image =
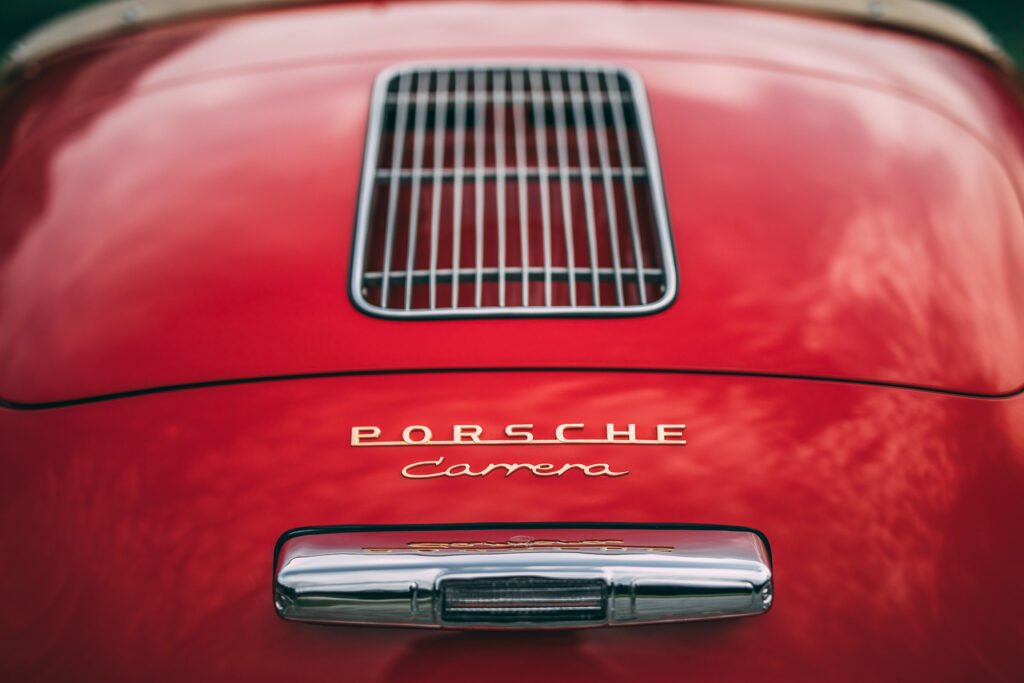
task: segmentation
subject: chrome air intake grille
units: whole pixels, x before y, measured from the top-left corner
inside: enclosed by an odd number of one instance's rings
[[[434,66],[397,68],[380,75],[374,92],[355,239],[351,284],[353,300],[365,312],[391,318],[540,315],[626,315],[648,313],[666,306],[675,295],[676,278],[656,152],[642,84],[636,76],[618,68],[583,66]]]

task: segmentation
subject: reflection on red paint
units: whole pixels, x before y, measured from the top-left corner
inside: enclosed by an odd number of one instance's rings
[[[1024,287],[1024,223],[1014,187],[1024,179],[1021,115],[984,66],[937,45],[893,34],[746,10],[739,29],[735,9],[651,5],[638,12],[611,6],[590,14],[568,5],[464,6],[450,10],[413,4],[376,9],[310,10],[154,30],[142,46],[129,38],[44,74],[25,92],[27,112],[5,135],[8,153],[0,180],[0,302],[0,398],[37,402],[214,379],[391,368],[486,367],[633,367],[796,374],[901,383],[988,394],[1010,392],[1024,384]],[[617,62],[641,75],[650,100],[681,279],[676,303],[662,314],[625,320],[436,321],[416,323],[414,345],[402,324],[363,316],[349,303],[346,281],[370,89],[378,71],[398,59],[451,57],[446,47],[455,40],[480,58],[499,59],[526,48],[535,58],[562,59],[573,44],[576,57]],[[416,24],[416,38],[399,53],[385,48],[395,31]],[[490,16],[482,32],[456,29],[473,16]],[[644,34],[643,47],[614,47],[632,31]],[[571,39],[554,28],[570,18],[580,27]],[[807,49],[823,54],[807,69]]]
[[[396,629],[328,628],[287,623],[275,617],[269,589],[273,543],[285,529],[308,525],[553,521],[678,522],[756,525],[771,541],[778,599],[770,613],[746,624],[657,626],[563,635],[613,677],[664,675],[666,648],[683,655],[694,678],[742,679],[763,671],[858,681],[884,670],[903,678],[962,679],[977,671],[1018,672],[1019,598],[992,590],[1012,585],[1021,556],[1012,540],[1024,531],[1016,511],[1024,477],[1021,456],[1024,399],[978,400],[918,391],[799,380],[676,376],[657,374],[507,372],[308,380],[192,390],[37,412],[0,411],[0,430],[18,450],[0,490],[3,517],[26,522],[2,527],[8,607],[0,618],[9,668],[52,678],[90,673],[117,677],[160,668],[168,678],[183,678],[199,663],[232,676],[325,675],[341,665],[355,679],[404,670],[427,648],[472,668],[487,666],[483,652],[465,652],[460,644],[480,640],[484,649],[510,658],[524,646],[543,648],[549,634],[451,637]],[[515,413],[551,429],[568,404],[583,422],[688,419],[688,446],[560,446],[569,459],[605,458],[629,477],[495,477],[409,480],[399,470],[422,450],[352,448],[349,428],[381,419],[398,426],[416,418],[428,427],[470,421],[497,428]],[[437,454],[484,464],[515,448],[435,446]]]
[[[1024,604],[1017,594],[1024,477],[1024,395],[1006,395],[1024,385],[1024,233],[1018,196],[1024,184],[1024,122],[1017,102],[989,66],[947,46],[896,32],[748,9],[669,3],[408,3],[351,4],[196,21],[101,42],[43,69],[13,93],[0,117],[0,399],[21,402],[57,401],[162,386],[289,374],[412,369],[504,368],[509,371],[419,373],[210,386],[41,410],[0,409],[0,542],[3,548],[0,678],[15,680],[271,680],[320,678],[362,680],[675,680],[1020,680]],[[370,88],[381,68],[406,60],[519,59],[616,63],[641,75],[650,100],[680,275],[676,304],[658,315],[626,320],[385,321],[361,315],[350,304],[346,284]],[[308,525],[552,521],[711,523],[756,527],[772,544],[777,603],[757,620],[554,633],[444,633],[286,623],[275,616],[270,591],[273,544],[286,529]],[[452,434],[453,425],[478,426],[486,436],[523,422],[547,436],[563,425],[686,425],[686,446],[611,444],[352,448],[352,427],[377,425],[392,438],[410,424]],[[592,476],[572,467],[560,476],[402,477],[402,469],[429,456],[478,471],[490,463],[605,463],[622,477]],[[722,372],[808,375],[856,382],[714,375]],[[864,384],[858,380],[976,393],[978,397]]]

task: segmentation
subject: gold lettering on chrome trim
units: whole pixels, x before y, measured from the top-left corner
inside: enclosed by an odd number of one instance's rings
[[[442,468],[444,458],[440,457],[435,460],[411,463],[402,468],[401,472],[403,477],[411,479],[421,479],[464,476],[475,477],[482,477],[504,468],[506,478],[520,470],[526,470],[537,476],[546,477],[560,477],[571,469],[578,469],[587,477],[618,477],[628,475],[629,471],[616,472],[610,469],[610,465],[606,463],[584,464],[566,464],[557,469],[550,463],[531,464],[527,463],[492,463],[484,466],[478,471],[474,471],[469,463],[460,463],[449,466],[442,471],[422,473],[412,473],[413,468],[430,467]]]
[[[521,445],[611,444],[630,445],[686,445],[683,435],[686,424],[659,424],[655,427],[656,439],[637,439],[636,424],[628,424],[624,430],[613,423],[606,423],[605,428],[606,438],[578,438],[567,436],[565,432],[582,431],[587,426],[583,423],[565,423],[557,426],[554,431],[555,439],[539,439],[533,433],[534,424],[511,424],[504,427],[505,439],[488,439],[482,437],[484,429],[481,425],[463,424],[452,425],[452,440],[438,440],[433,438],[433,433],[429,427],[422,425],[411,425],[403,429],[401,441],[379,440],[383,430],[377,426],[352,426],[351,431],[351,446],[357,447],[420,446]]]

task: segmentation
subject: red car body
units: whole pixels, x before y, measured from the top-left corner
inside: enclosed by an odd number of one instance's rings
[[[975,54],[926,37],[837,19],[741,7],[669,3],[416,3],[312,7],[193,19],[81,45],[29,73],[6,94],[0,148],[0,407],[2,587],[0,669],[7,680],[524,680],[1021,680],[1024,600],[1018,588],[1024,483],[1024,116],[1012,77]],[[378,73],[397,62],[528,59],[615,63],[638,73],[647,89],[678,265],[678,297],[665,311],[643,317],[400,321],[369,317],[352,306],[346,287],[371,88]],[[763,616],[726,621],[553,632],[482,632],[322,626],[279,619],[269,593],[275,541],[288,529],[307,526],[549,522],[688,523],[755,527],[771,542],[776,604]],[[574,446],[547,450],[436,447],[448,464],[603,462],[629,476],[535,476],[529,471],[410,479],[400,475],[420,451],[353,448],[351,427],[376,424],[392,439],[407,425],[479,425],[489,434],[515,422],[549,434],[561,423],[635,425],[644,439],[660,424],[686,423],[686,447]]]

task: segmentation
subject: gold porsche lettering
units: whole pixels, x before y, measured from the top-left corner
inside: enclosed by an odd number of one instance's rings
[[[535,434],[534,424],[507,424],[502,430],[503,438],[490,438],[485,436],[485,429],[482,425],[466,424],[456,424],[451,427],[451,440],[435,439],[433,431],[426,425],[410,425],[401,430],[401,440],[382,439],[383,429],[376,425],[355,426],[351,427],[351,445],[355,447],[422,446],[514,445],[616,444],[623,445],[687,445],[683,436],[686,424],[658,424],[653,427],[653,438],[638,438],[637,424],[618,425],[613,423],[605,423],[603,431],[604,438],[594,436],[596,429],[589,429],[585,423],[566,423],[557,425],[551,434],[554,438],[544,438]]]
[[[480,436],[483,430],[482,426],[476,425],[453,425],[453,432],[452,441],[460,443],[464,442],[463,436],[468,436],[471,443],[480,443]]]
[[[400,435],[400,440],[385,438],[385,429],[377,425],[360,425],[351,427],[351,447],[493,446],[498,445],[641,445],[684,446],[687,442],[683,437],[686,424],[657,424],[652,427],[639,427],[634,423],[607,423],[598,425],[576,422],[558,424],[551,431],[538,433],[533,423],[516,423],[505,425],[497,436],[494,429],[475,424],[452,424],[450,428],[433,425],[441,438],[435,438],[435,430],[426,425],[409,425],[401,429],[388,430],[391,434]],[[410,463],[401,469],[402,476],[408,479],[425,479],[467,477],[483,477],[499,472],[507,478],[520,471],[539,477],[561,477],[575,470],[587,477],[620,477],[630,474],[629,470],[620,470],[607,463],[531,463],[515,462],[481,464],[461,463],[448,464],[442,457]],[[450,432],[451,439],[444,438]]]
[[[369,440],[378,438],[381,434],[381,428],[374,426],[357,426],[352,428],[351,435],[351,439],[352,445],[360,445],[363,439]]]
[[[428,443],[432,440],[432,432],[428,427],[420,425],[412,425],[404,429],[402,435],[402,443],[408,445],[412,445]],[[413,440],[414,434],[422,435]]]
[[[565,431],[570,429],[575,430],[581,430],[586,426],[581,423],[579,424],[563,424],[556,427],[555,431],[556,443],[568,443],[574,441],[579,441],[579,439],[570,439],[565,436]]]
[[[606,430],[607,438],[607,442],[617,441],[617,437],[626,436],[625,442],[636,442],[636,424],[629,424],[626,430],[616,430],[614,424],[607,424]]]
[[[505,426],[505,434],[509,439],[527,442],[535,440],[531,431],[533,428],[533,424],[514,424]]]

